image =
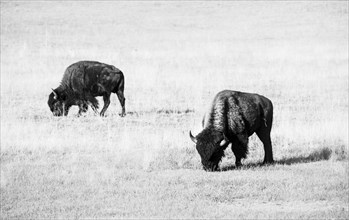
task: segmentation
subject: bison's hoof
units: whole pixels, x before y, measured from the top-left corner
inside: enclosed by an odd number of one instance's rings
[[[240,161],[235,163],[236,168],[240,168],[242,165],[242,163]]]
[[[269,165],[274,164],[274,160],[269,160],[271,161],[263,161],[263,165]]]
[[[119,116],[124,117],[127,115],[125,113],[121,113],[120,115],[119,113]]]

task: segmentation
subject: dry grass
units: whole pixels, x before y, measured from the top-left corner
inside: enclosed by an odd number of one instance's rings
[[[114,2],[1,2],[1,218],[242,218],[246,219],[265,218],[348,218],[348,2]],[[270,98],[274,102],[275,112],[272,138],[276,163],[272,166],[259,166],[264,154],[261,144],[255,135],[250,138],[250,152],[242,169],[235,169],[233,153],[228,149],[221,164],[222,172],[208,173],[201,170],[200,159],[188,135],[190,129],[195,133],[200,132],[202,115],[215,94],[224,88],[259,93]],[[57,86],[67,65],[79,60],[96,60],[113,64],[126,74],[126,109],[128,114],[124,119],[118,116],[120,107],[115,95],[104,119],[89,111],[85,117],[76,118],[77,108],[73,108],[67,118],[56,118],[52,116],[46,103],[50,89]]]

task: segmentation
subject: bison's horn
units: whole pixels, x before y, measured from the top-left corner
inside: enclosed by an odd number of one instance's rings
[[[223,139],[220,143],[220,146],[224,146],[227,142],[228,144],[228,139],[226,137],[224,133],[223,134]]]
[[[55,90],[51,88],[53,92],[54,96],[54,99],[57,99],[58,97],[57,93],[54,91]]]
[[[189,132],[191,140],[192,140],[196,145],[197,141],[196,137],[193,136],[191,132],[192,131]]]
[[[220,143],[220,146],[224,146],[227,142],[224,138]]]

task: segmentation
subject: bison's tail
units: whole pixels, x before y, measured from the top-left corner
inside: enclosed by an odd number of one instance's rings
[[[123,74],[120,70],[120,78],[118,83],[113,92],[115,93],[119,92],[118,91],[123,93],[124,91],[125,79]]]
[[[265,127],[267,127],[267,120],[264,116],[263,119]]]
[[[264,123],[265,127],[269,127],[271,128],[273,120],[273,105],[271,101],[269,99],[267,104],[268,105],[264,107],[262,112],[262,116]]]

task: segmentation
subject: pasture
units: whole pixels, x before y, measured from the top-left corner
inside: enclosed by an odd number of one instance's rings
[[[164,1],[99,2],[91,1],[13,2],[1,1],[1,201],[1,218],[5,219],[128,218],[197,218],[254,219],[259,218],[290,219],[313,219],[326,218],[343,219],[349,217],[348,152],[348,1],[332,2],[322,1],[300,2],[238,1],[234,2]],[[195,134],[201,131],[202,116],[216,93],[224,89],[258,93],[272,99],[274,106],[274,121],[271,135],[276,164],[268,166],[260,166],[264,153],[262,144],[254,134],[250,139],[248,156],[240,169],[235,169],[233,152],[228,148],[220,165],[221,172],[206,172],[202,169],[199,156],[189,137],[189,129]],[[53,117],[47,105],[48,94],[57,87],[67,66],[79,60],[95,60],[114,65],[125,73],[126,118],[119,117],[120,105],[114,93],[111,97],[111,103],[104,118],[95,115],[91,109],[82,117],[76,117],[79,108],[73,107],[67,117]]]

